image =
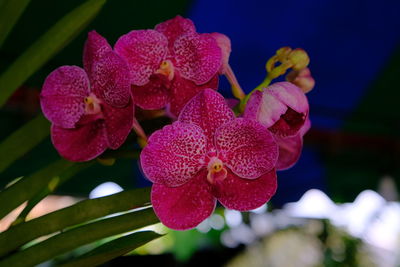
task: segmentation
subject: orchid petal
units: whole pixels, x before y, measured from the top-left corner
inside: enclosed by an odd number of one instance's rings
[[[106,101],[106,103],[115,107],[125,107],[129,102],[131,97],[129,71],[125,62],[115,53],[111,51],[105,54],[100,60],[96,61],[92,64],[91,81],[92,90],[95,94],[97,96]]]
[[[217,129],[215,136],[216,149],[219,151],[224,163],[237,175],[243,178],[251,179],[255,179],[273,169],[276,163],[278,156],[278,147],[273,137],[266,128],[256,121],[240,118],[226,123]]]
[[[107,40],[95,31],[94,30],[88,33],[88,37],[86,41],[84,46],[83,57],[83,62],[84,68],[86,72],[91,80],[92,67],[94,63],[100,60],[105,54],[109,53],[112,49]]]
[[[179,230],[186,230],[195,227],[212,214],[215,208],[216,200],[211,193],[211,187],[206,180],[206,171],[202,170],[189,181],[185,184],[178,187],[170,187],[160,184],[153,184],[151,195],[151,200],[155,213],[163,224],[172,229]]]
[[[213,189],[213,194],[224,207],[240,211],[248,211],[259,207],[268,202],[275,193],[277,188],[277,178],[275,168],[269,172],[259,177],[259,178],[250,180],[241,178],[229,171],[226,178],[215,185]]]
[[[51,128],[51,136],[52,142],[61,156],[69,160],[78,162],[91,160],[104,152],[108,145],[107,135],[104,126],[104,120],[96,120],[92,122],[85,124],[73,129],[64,129],[53,124]]]
[[[173,80],[171,85],[170,100],[169,110],[173,115],[178,116],[180,112],[185,105],[190,100],[201,91],[208,88],[217,90],[218,86],[219,80],[218,76],[216,75],[208,82],[200,86],[189,80],[183,78],[179,75],[175,75],[175,79]]]
[[[115,52],[127,62],[131,73],[131,83],[138,86],[142,86],[149,82],[150,76],[159,68],[161,63],[165,58],[167,54],[168,48],[167,49],[168,42],[167,38],[162,34],[154,30],[134,30],[120,37],[114,46]]]
[[[116,149],[120,147],[125,141],[127,137],[131,131],[133,126],[134,114],[134,106],[132,101],[129,101],[128,105],[123,108],[118,108],[108,105],[103,105],[103,115],[105,119],[104,125],[106,129],[109,147],[110,149]]]
[[[150,81],[146,85],[142,86],[138,86],[132,85],[132,94],[134,102],[137,106],[143,109],[149,110],[160,109],[166,106],[168,102],[169,98],[168,90],[166,85],[169,81],[164,75],[157,74],[150,76]]]
[[[189,19],[184,18],[178,15],[174,18],[163,22],[155,26],[155,30],[163,34],[168,38],[169,46],[171,48],[172,48],[176,39],[180,36],[187,33],[195,33],[196,31],[195,27],[192,21]]]
[[[190,80],[199,85],[206,83],[217,74],[222,64],[222,52],[215,39],[209,34],[186,34],[179,37],[174,44],[174,53],[177,66],[182,77]]]
[[[204,159],[206,152],[206,138],[201,128],[195,125],[180,122],[176,122],[166,126],[161,130],[157,131],[151,135],[148,141],[148,145],[143,149],[140,158],[142,168],[145,176],[153,182],[172,187],[179,186],[185,183],[193,177],[204,165]]]
[[[44,115],[55,125],[65,128],[74,128],[76,123],[78,122],[85,112],[85,105],[84,100],[90,93],[88,77],[82,68],[75,66],[63,66],[58,68],[49,74],[44,83],[41,93],[41,105]]]
[[[178,119],[179,121],[198,125],[203,129],[208,141],[209,146],[213,144],[215,131],[221,125],[236,118],[233,112],[227,105],[223,96],[213,90],[209,89],[205,89],[199,93],[188,102],[182,110],[180,114]]]

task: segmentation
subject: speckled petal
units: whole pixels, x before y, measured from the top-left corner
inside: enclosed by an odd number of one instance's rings
[[[116,43],[114,48],[116,53],[127,61],[131,74],[131,83],[138,86],[144,85],[148,82],[151,75],[159,68],[161,63],[166,57],[168,50],[168,40],[164,35],[154,30],[134,30],[120,37]]]
[[[209,34],[186,34],[179,37],[175,42],[174,46],[175,58],[179,71],[183,78],[189,79],[199,85],[207,82],[217,74],[222,64],[222,52],[215,39]]]
[[[129,102],[131,97],[130,90],[130,74],[127,66],[124,60],[120,58],[117,54],[111,51],[103,55],[103,56],[100,60],[93,62],[91,75],[89,76],[91,81],[92,90],[95,94],[97,96],[104,100],[106,103],[115,107],[125,107]]]
[[[85,107],[84,98],[89,95],[89,81],[85,72],[82,68],[75,66],[63,66],[58,68],[49,74],[46,79],[43,86],[40,97],[41,99],[41,107],[44,114],[53,124],[65,128],[74,128],[76,124],[85,112]]]
[[[83,62],[84,68],[89,77],[91,76],[93,64],[101,59],[105,54],[109,53],[112,49],[107,40],[95,31],[94,30],[88,33],[88,37],[86,41],[84,46],[83,57]]]
[[[217,42],[217,43],[221,50],[222,54],[222,63],[219,73],[222,74],[226,73],[229,65],[229,59],[231,51],[231,42],[229,38],[225,35],[220,33],[214,32],[216,33],[211,33],[211,34]]]
[[[167,104],[169,100],[169,90],[166,86],[169,82],[166,76],[158,74],[150,76],[150,81],[146,85],[142,86],[138,86],[132,85],[132,94],[134,101],[134,103],[142,109],[151,110],[164,108]]]
[[[217,90],[219,81],[218,75],[216,75],[208,82],[202,85],[197,85],[193,82],[189,80],[185,79],[181,77],[177,74],[171,84],[170,101],[169,110],[174,116],[178,116],[180,112],[185,105],[190,100],[201,91],[207,88],[213,89]]]
[[[177,37],[184,34],[189,33],[195,33],[196,31],[195,27],[192,21],[189,19],[184,18],[178,15],[174,18],[161,23],[155,26],[155,30],[163,34],[168,38],[169,46],[171,48],[172,48]]]
[[[273,169],[276,163],[278,156],[278,147],[273,137],[266,128],[256,121],[240,118],[227,123],[218,128],[215,135],[215,139],[216,147],[220,154],[224,163],[228,167],[237,175],[243,178],[251,179],[255,179]]]
[[[155,132],[151,135],[148,141],[148,145],[143,149],[140,156],[141,166],[146,177],[153,182],[172,187],[179,186],[185,183],[189,180],[205,165],[204,161],[206,150],[206,138],[201,128],[195,125],[180,122],[176,122],[166,126],[162,129]]]
[[[275,169],[274,169],[256,179],[250,180],[241,178],[229,171],[227,176],[224,180],[217,183],[213,189],[213,193],[220,203],[227,208],[242,211],[248,211],[259,207],[268,202],[275,193],[277,188],[277,178]]]
[[[215,208],[216,201],[211,192],[211,188],[206,179],[206,171],[202,170],[187,183],[178,187],[169,187],[159,184],[154,184],[152,188],[151,197],[152,204],[155,212],[158,217],[163,224],[172,229],[179,230],[187,230],[195,227],[211,215]]]
[[[118,108],[108,105],[103,105],[102,112],[103,110],[103,115],[105,119],[105,126],[107,133],[108,142],[111,149],[116,149],[120,147],[125,141],[127,137],[131,131],[133,126],[134,116],[134,106],[132,101],[130,100],[127,106],[122,108]]]
[[[198,125],[203,129],[205,134],[207,137],[209,145],[213,145],[215,131],[218,127],[227,122],[235,119],[235,116],[232,110],[227,105],[223,96],[213,90],[209,89],[205,89],[199,93],[188,102],[182,110],[180,114],[178,119],[179,121]]]
[[[69,160],[79,162],[91,160],[104,152],[108,146],[108,142],[103,120],[98,120],[85,124],[74,129],[65,129],[52,124],[51,135],[52,142],[61,156]]]

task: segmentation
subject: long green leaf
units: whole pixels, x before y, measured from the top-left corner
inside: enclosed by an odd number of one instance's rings
[[[0,262],[0,266],[11,266],[15,267],[22,266],[33,266],[38,264],[86,244],[93,242],[100,239],[127,232],[149,225],[157,223],[158,219],[154,213],[152,208],[148,208],[143,210],[109,218],[98,221],[81,226],[56,235],[48,239],[26,249],[16,253],[6,258]]]
[[[62,230],[67,227],[93,220],[104,216],[131,209],[145,206],[150,204],[150,188],[142,188],[126,191],[100,198],[85,200],[71,206],[48,214],[21,224],[15,226],[0,234],[0,257],[14,250],[24,244],[36,238]]]
[[[16,160],[25,154],[42,141],[49,135],[49,130],[50,124],[42,115],[38,115],[37,117],[30,121],[13,133],[0,143],[0,173],[4,171],[8,167]]]
[[[29,4],[30,0],[4,0],[0,2],[0,48],[17,21],[24,11],[28,4]]]
[[[141,232],[137,232],[114,240],[106,243],[76,258],[67,263],[61,265],[61,267],[84,267],[97,266],[101,264],[109,261],[119,256],[124,255],[137,248],[153,240],[162,236],[164,236],[151,231],[143,231]]]
[[[28,201],[27,205],[20,214],[17,218],[11,225],[16,225],[25,221],[27,216],[32,209],[42,200],[50,194],[54,192],[58,187],[75,175],[81,171],[95,164],[95,161],[92,161],[73,165],[59,176],[60,177],[55,177],[50,181],[48,186],[44,188],[37,194]]]
[[[30,176],[24,177],[14,184],[0,192],[0,219],[6,215],[14,209],[26,201],[30,199],[36,195],[46,187],[49,186],[54,177],[58,177],[61,173],[70,167],[75,163],[61,159],[56,161],[44,168],[38,171]]]
[[[16,89],[20,86],[35,72],[41,67],[53,56],[73,39],[95,16],[99,11],[105,2],[107,0],[89,0],[65,16],[43,35],[22,54],[0,77],[0,107],[3,106],[6,101]]]

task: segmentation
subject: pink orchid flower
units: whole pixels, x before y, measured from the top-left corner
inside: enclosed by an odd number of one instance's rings
[[[243,116],[244,118],[256,120],[266,127],[273,135],[279,146],[279,155],[276,167],[279,170],[287,169],[294,165],[298,159],[302,150],[303,136],[310,127],[310,122],[308,118],[309,108],[307,99],[301,89],[289,82],[277,82],[266,88],[263,92],[259,91],[253,93],[248,102]]]
[[[51,131],[52,142],[61,156],[72,161],[85,161],[93,159],[102,153],[108,148],[116,149],[122,145],[133,126],[134,114],[134,107],[131,99],[129,71],[126,64],[112,49],[106,40],[96,32],[92,31],[88,34],[88,38],[85,44],[83,56],[84,69],[77,66],[61,66],[48,75],[44,83],[41,93],[41,105],[44,115],[52,122]]]
[[[222,52],[212,34],[198,34],[191,20],[178,16],[157,25],[154,30],[134,30],[120,37],[115,46],[115,50],[128,64],[131,73],[132,93],[135,104],[144,109],[159,109],[168,106],[169,111],[176,116],[187,102],[200,91],[206,88],[216,89],[218,85],[218,72],[222,63]]]
[[[155,212],[163,224],[173,229],[182,230],[193,228],[213,213],[217,198],[221,204],[227,208],[242,211],[254,209],[266,203],[275,193],[277,186],[275,166],[278,155],[278,147],[272,136],[266,128],[256,121],[240,118],[236,118],[233,112],[228,106],[222,96],[211,89],[205,89],[199,93],[186,104],[179,116],[178,121],[155,132],[150,136],[148,144],[143,150],[140,156],[141,166],[146,177],[154,183],[152,188],[151,199]]]

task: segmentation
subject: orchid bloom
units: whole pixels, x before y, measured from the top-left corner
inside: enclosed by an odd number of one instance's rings
[[[84,49],[83,61],[84,69],[77,66],[61,66],[48,75],[44,83],[41,93],[41,105],[44,115],[52,122],[51,131],[52,142],[59,153],[65,158],[72,161],[85,161],[93,159],[102,153],[108,148],[116,149],[122,145],[132,128],[134,121],[134,109],[130,93],[130,78],[127,64],[112,49],[106,40],[93,30],[88,36]]]
[[[128,64],[131,74],[132,93],[135,104],[144,109],[159,109],[168,106],[169,111],[176,117],[184,105],[195,95],[200,91],[206,88],[216,89],[218,85],[218,75],[222,62],[222,52],[215,39],[211,34],[198,34],[191,20],[178,16],[157,25],[154,30],[134,30],[120,37],[115,46],[115,50]]]
[[[266,203],[275,193],[277,186],[275,166],[278,155],[278,147],[269,131],[257,121],[236,117],[221,95],[210,89],[205,89],[199,93],[187,103],[181,112],[177,121],[155,132],[150,136],[148,144],[143,150],[140,156],[140,162],[145,176],[154,183],[152,189],[151,198],[154,210],[161,222],[170,228],[180,230],[190,229],[196,226],[213,213],[217,198],[221,204],[227,208],[242,211],[254,209]]]
[[[302,147],[302,136],[306,133],[310,126],[310,122],[308,118],[309,108],[307,99],[301,89],[289,82],[279,82],[273,84],[262,91],[257,91],[253,93],[248,102],[243,116],[244,118],[256,120],[266,127],[273,135],[279,146],[279,156],[276,168],[280,170],[286,169],[294,165],[297,161],[300,155]]]

